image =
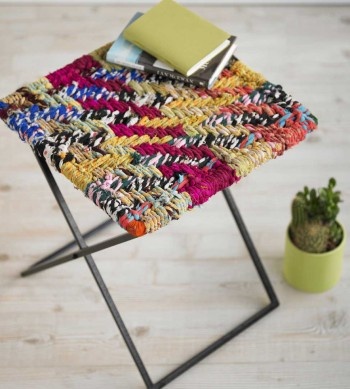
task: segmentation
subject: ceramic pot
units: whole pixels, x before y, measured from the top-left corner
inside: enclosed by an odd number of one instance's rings
[[[289,284],[295,288],[305,292],[318,293],[328,290],[335,286],[339,281],[342,271],[343,256],[346,239],[346,235],[344,227],[339,223],[343,231],[343,238],[340,244],[333,250],[323,253],[311,253],[298,249],[291,240],[288,227],[286,234],[285,245],[285,252],[283,264],[283,273],[284,277]]]

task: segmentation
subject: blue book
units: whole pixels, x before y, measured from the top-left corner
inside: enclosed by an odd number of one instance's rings
[[[219,76],[221,72],[228,63],[232,63],[238,59],[233,54],[237,46],[235,43],[236,37],[232,36],[229,39],[230,43],[228,47],[204,65],[197,71],[190,76],[185,76],[174,69],[169,65],[159,60],[125,39],[121,33],[106,54],[106,61],[119,65],[136,69],[181,82],[209,88],[211,88],[214,83]],[[143,15],[141,12],[137,12],[129,22],[128,26]]]

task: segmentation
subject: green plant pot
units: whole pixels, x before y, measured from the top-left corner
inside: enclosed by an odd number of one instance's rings
[[[343,232],[343,238],[338,247],[331,251],[319,254],[305,252],[296,247],[290,238],[289,231],[289,225],[287,230],[285,244],[285,252],[283,266],[283,273],[284,277],[289,284],[295,288],[305,292],[318,293],[323,292],[330,289],[336,285],[340,278],[342,270],[343,256],[346,239],[345,228],[341,225]]]

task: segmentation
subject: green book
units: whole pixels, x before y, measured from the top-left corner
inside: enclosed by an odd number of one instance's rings
[[[169,64],[178,71],[186,76],[190,76],[203,65],[226,48],[231,43],[228,39],[231,35],[172,0],[162,0],[124,30],[123,34],[124,38],[160,60]]]

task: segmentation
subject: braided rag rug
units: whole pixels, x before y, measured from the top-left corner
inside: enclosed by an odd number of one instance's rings
[[[281,85],[275,85],[237,59],[228,64],[211,90],[192,86],[135,70],[125,68],[106,62],[104,58],[110,43],[35,81],[22,87],[0,101],[0,118],[53,167],[63,174],[80,190],[124,229],[136,237],[156,231],[189,210],[207,201],[211,196],[236,182],[263,163],[278,156],[305,138],[317,125],[317,120],[308,109],[285,92]]]

